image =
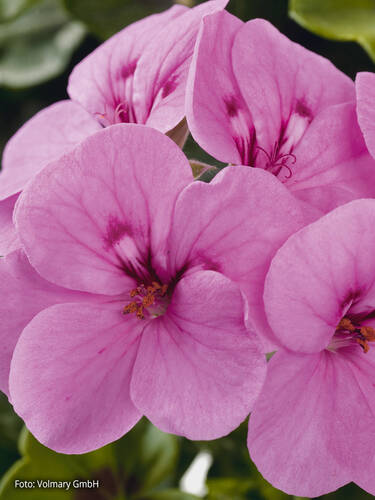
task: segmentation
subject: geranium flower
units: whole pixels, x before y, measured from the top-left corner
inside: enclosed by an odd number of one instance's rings
[[[264,296],[267,318],[282,347],[271,359],[265,385],[250,419],[248,442],[250,454],[262,475],[276,487],[291,495],[316,497],[334,490],[351,481],[375,495],[374,465],[375,445],[374,413],[375,409],[375,266],[374,252],[375,244],[375,200],[357,200],[339,208],[291,236],[274,257],[266,280]]]
[[[86,137],[105,126],[121,122],[146,124],[170,135],[181,144],[186,140],[187,126],[183,123],[186,80],[201,17],[205,14],[224,8],[229,0],[211,0],[192,9],[179,5],[174,6],[163,13],[150,16],[125,28],[105,42],[75,67],[69,79],[68,92],[72,100],[60,101],[39,112],[21,128],[9,141],[4,151],[0,181],[0,214],[9,212],[2,201],[20,192],[31,178],[50,162],[56,160]],[[14,237],[14,233],[8,238],[2,237],[0,241],[0,255],[6,254]],[[9,216],[7,225],[12,221]]]
[[[258,339],[247,325],[263,321],[262,291],[264,278],[273,254],[291,233],[304,224],[298,203],[283,186],[265,172],[235,167],[227,168],[209,184],[194,182],[189,163],[179,148],[168,137],[149,127],[119,124],[102,130],[86,139],[74,150],[44,169],[24,190],[17,205],[15,219],[21,241],[31,265],[19,249],[0,262],[2,294],[1,365],[9,367],[12,352],[9,386],[11,401],[31,432],[43,443],[59,452],[80,453],[102,446],[126,433],[143,414],[162,430],[183,435],[193,439],[212,439],[230,432],[247,416],[259,392],[265,373],[264,356],[260,352]],[[2,370],[1,385],[6,390],[7,372]],[[247,307],[243,293],[250,299]]]
[[[187,90],[187,116],[189,128],[195,140],[209,153],[223,162],[262,168],[273,174],[291,190],[296,197],[324,212],[355,198],[375,195],[375,163],[368,153],[356,119],[354,83],[327,60],[290,41],[265,20],[257,19],[244,23],[223,10],[206,16],[202,22],[189,75]]]

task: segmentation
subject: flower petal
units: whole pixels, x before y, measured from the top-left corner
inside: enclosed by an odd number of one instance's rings
[[[225,11],[221,11],[204,17],[202,21],[189,74],[186,93],[187,116],[189,128],[195,140],[209,153],[218,159],[227,163],[242,164],[242,159],[236,142],[240,138],[247,137],[251,129],[251,117],[238,86],[232,67],[231,55],[234,37],[243,23],[237,18]]]
[[[135,364],[131,386],[131,397],[135,404],[153,423],[164,431],[183,435],[191,439],[213,439],[228,433],[240,424],[248,415],[261,388],[265,373],[265,357],[259,353],[257,337],[245,329],[243,303],[240,291],[231,281],[214,271],[189,273],[177,284],[166,316],[154,320],[145,328]]]
[[[240,285],[246,296],[249,303],[249,313],[257,333],[270,340],[274,339],[266,320],[262,297],[265,277],[272,258],[276,251],[290,235],[301,227],[307,222],[298,202],[278,180],[271,174],[262,170],[238,166],[224,168],[210,184],[196,182],[185,189],[177,201],[170,238],[171,260],[171,276],[181,271],[186,265],[219,271]]]
[[[44,310],[31,321],[22,333],[13,355],[10,378],[10,393],[15,410],[25,422],[28,428],[40,442],[54,450],[63,453],[84,453],[100,447],[119,438],[134,426],[141,416],[132,403],[129,396],[129,384],[143,322],[107,307],[81,303],[56,305]]]
[[[187,11],[163,29],[158,35],[157,45],[151,44],[141,57],[134,76],[134,103],[137,122],[144,123],[161,131],[166,132],[175,127],[185,116],[185,95],[187,78],[201,19],[205,15],[225,8],[229,0],[210,0]]]
[[[319,114],[305,133],[304,140],[299,143],[293,152],[296,158],[296,162],[291,169],[293,174],[286,184],[297,197],[327,212],[354,199],[365,197],[375,197],[375,162],[368,152],[356,120],[355,103],[351,102],[328,107]]]
[[[327,347],[335,332],[337,325],[353,302],[360,306],[361,302],[365,303],[367,294],[373,291],[375,280],[375,261],[372,256],[375,250],[375,233],[369,230],[375,223],[375,200],[357,200],[338,208],[290,237],[277,253],[272,262],[265,282],[264,300],[268,320],[274,333],[285,346],[294,351],[315,352]]]
[[[21,191],[29,180],[33,177],[49,163],[59,158],[88,136],[101,128],[97,121],[92,118],[81,106],[68,100],[56,103],[42,110],[24,124],[8,142],[4,151],[2,165],[3,169],[0,175],[0,199],[4,199]]]
[[[91,301],[98,300],[98,298],[85,293],[76,292],[56,286],[46,281],[40,276],[35,271],[30,265],[23,251],[16,250],[0,260],[0,316],[2,320],[2,325],[0,331],[0,389],[8,394],[8,381],[10,364],[14,348],[22,331],[35,315],[44,309],[57,303],[80,301]]]
[[[261,473],[271,484],[289,494],[311,498],[326,494],[353,480],[354,470],[368,469],[368,462],[374,454],[374,430],[373,423],[375,407],[374,389],[372,385],[374,378],[374,365],[358,346],[355,354],[346,349],[344,354],[325,351],[319,354],[307,355],[279,352],[270,361],[265,385],[250,418],[248,444],[251,457]]]
[[[138,61],[148,44],[153,44],[153,39],[159,39],[159,33],[164,26],[168,25],[189,9],[181,5],[175,5],[163,13],[153,15],[132,24],[113,36],[80,62],[73,70],[69,79],[68,92],[71,98],[79,103],[105,125],[113,124],[122,121],[133,122],[135,118],[133,114],[133,79]]]
[[[359,72],[356,77],[357,109],[358,121],[366,142],[366,144],[372,156],[375,158],[375,73]]]
[[[16,249],[20,246],[20,244],[13,221],[13,210],[18,197],[19,196],[15,195],[10,197],[5,200],[0,200],[0,256],[4,256]]]
[[[271,151],[283,132],[283,139],[297,145],[304,131],[317,114],[327,106],[355,99],[354,86],[350,78],[340,71],[328,60],[291,41],[265,20],[255,18],[241,27],[234,41],[232,53],[233,68],[239,87],[252,115],[258,145],[267,151]]]
[[[150,255],[162,258],[175,200],[182,188],[193,179],[189,164],[182,152],[167,136],[147,127],[130,124],[122,124],[106,128],[88,138],[76,149],[45,169],[23,193],[16,212],[16,220],[21,240],[32,264],[43,277],[57,284],[70,288],[94,293],[115,294],[123,292],[135,286],[129,269],[148,259]],[[128,269],[128,277],[123,269]]]

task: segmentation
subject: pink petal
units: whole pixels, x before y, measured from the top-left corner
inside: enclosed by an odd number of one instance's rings
[[[326,59],[291,41],[265,20],[257,19],[248,22],[240,28],[233,44],[232,57],[233,70],[244,98],[251,112],[256,132],[257,144],[267,151],[271,151],[284,129],[283,136],[291,145],[296,145],[302,137],[304,132],[316,115],[327,106],[355,99],[353,82]]]
[[[248,415],[261,388],[265,373],[265,357],[259,353],[257,337],[245,329],[243,302],[240,291],[231,281],[216,272],[206,271],[188,274],[176,285],[168,311],[164,317],[151,321],[144,331],[135,364],[131,386],[131,396],[134,403],[153,423],[164,431],[183,435],[191,439],[213,439],[228,433],[240,424]]]
[[[18,197],[19,196],[15,195],[11,197],[0,201],[0,256],[4,256],[16,249],[20,246],[20,244],[12,218],[14,206]]]
[[[135,117],[133,107],[133,77],[140,57],[149,44],[153,45],[155,40],[159,40],[159,33],[164,26],[169,26],[171,22],[189,9],[180,5],[175,5],[163,13],[150,16],[130,25],[112,37],[100,46],[76,66],[70,76],[68,90],[70,97],[80,103],[101,122],[106,125],[122,122],[135,122]]]
[[[26,183],[48,164],[72,149],[76,145],[89,135],[100,129],[100,125],[83,109],[76,103],[67,100],[58,102],[44,109],[38,113],[22,126],[7,144],[4,151],[2,164],[3,170],[0,176],[0,199],[4,199],[19,192],[25,187]]]
[[[134,102],[137,121],[166,132],[176,126],[185,115],[185,97],[186,83],[201,18],[205,15],[225,8],[229,0],[211,0],[189,10],[164,28],[158,35],[157,44],[151,44],[141,57],[134,76]]]
[[[373,73],[362,72],[357,74],[356,79],[357,107],[358,121],[366,142],[366,144],[372,156],[375,158],[375,74]]]
[[[299,203],[273,175],[260,169],[254,169],[239,166],[224,168],[210,184],[196,182],[185,189],[177,202],[170,238],[171,258],[171,276],[187,265],[207,269],[214,269],[224,274],[240,285],[246,296],[249,303],[249,312],[257,333],[272,341],[273,337],[265,317],[262,295],[265,277],[272,258],[276,251],[290,235],[301,227],[307,222],[301,210]]]
[[[125,317],[119,312],[108,307],[82,303],[56,305],[44,310],[34,318],[24,330],[17,344],[12,361],[10,379],[10,392],[15,410],[25,422],[28,428],[40,442],[54,450],[63,453],[84,453],[100,447],[119,438],[134,426],[141,416],[132,403],[129,396],[129,384],[138,344],[138,337],[145,323],[129,316]]]
[[[312,355],[277,353],[270,361],[265,385],[250,419],[248,442],[251,457],[265,479],[288,494],[312,498],[328,493],[354,479],[354,471],[367,470],[369,461],[373,455],[375,433],[373,423],[375,404],[373,384],[374,380],[374,357],[370,358],[358,348],[355,353],[348,349],[342,349],[340,353],[324,352]]]
[[[1,297],[0,306],[0,316],[2,320],[2,325],[0,331],[0,389],[8,394],[8,380],[10,363],[14,348],[22,331],[34,316],[42,310],[57,303],[87,301],[98,300],[95,296],[83,293],[71,291],[51,284],[38,275],[30,265],[22,250],[16,250],[0,260],[0,293]]]
[[[330,342],[340,321],[354,300],[359,305],[366,303],[366,295],[373,292],[375,276],[375,261],[372,257],[375,250],[375,233],[369,230],[375,223],[375,200],[357,200],[338,208],[290,237],[273,259],[266,280],[264,298],[267,317],[274,333],[285,346],[292,350],[306,352],[316,352],[326,347]]]
[[[358,466],[354,468],[352,480],[359,486],[371,494],[375,496],[375,482],[373,473],[375,462],[375,456],[373,452],[375,443],[371,425],[367,429],[363,429],[363,434],[357,443],[357,447],[362,450],[363,457]],[[350,364],[353,374],[355,380],[357,380],[358,386],[364,396],[367,400],[368,408],[364,413],[365,417],[369,410],[374,411],[374,395],[375,379],[374,375],[375,353],[374,348],[370,348],[369,352],[365,356],[362,352],[358,355],[354,355],[357,353],[350,353]],[[367,449],[370,445],[372,451],[371,456]],[[363,420],[363,428],[366,424],[368,420]],[[362,464],[367,457],[368,463]]]
[[[166,237],[168,233],[175,200],[183,187],[193,179],[189,163],[179,148],[169,138],[154,130],[143,126],[121,124],[104,129],[88,138],[76,149],[45,169],[23,193],[15,216],[21,239],[32,264],[42,276],[54,283],[74,289],[96,293],[117,294],[134,287],[134,281],[125,274],[124,269],[136,265],[137,259],[147,260],[149,255],[162,259]]]
[[[186,94],[186,102],[188,125],[193,136],[203,149],[220,160],[228,163],[241,164],[242,160],[236,139],[249,136],[251,129],[251,117],[238,86],[232,67],[232,49],[234,37],[243,23],[237,18],[225,11],[221,11],[203,18],[195,49],[188,80]]]
[[[360,130],[357,123],[354,102],[329,106],[319,114],[305,133],[304,140],[299,143],[294,151],[296,162],[292,168],[293,175],[286,183],[297,197],[327,212],[340,205],[357,198],[368,197],[375,197],[375,162],[368,153]]]

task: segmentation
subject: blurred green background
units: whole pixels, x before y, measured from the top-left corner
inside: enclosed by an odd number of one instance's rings
[[[0,500],[16,500],[24,497],[33,500],[122,500],[127,499],[150,500],[187,500],[195,497],[179,490],[180,479],[196,455],[203,450],[208,451],[214,460],[208,474],[205,499],[209,500],[280,499],[293,498],[273,488],[261,478],[250,461],[246,446],[246,422],[229,436],[212,442],[194,442],[161,433],[144,419],[124,438],[95,452],[79,456],[59,455],[40,445],[23,427],[5,396],[0,395]],[[173,0],[0,0],[0,152],[8,140],[25,121],[41,109],[58,100],[66,98],[67,79],[73,67],[104,40],[126,25],[149,14],[166,9],[173,4]],[[289,5],[287,0],[230,0],[228,10],[244,20],[260,17],[270,20],[285,36],[328,58],[340,69],[353,78],[358,71],[374,71],[375,49],[375,0],[290,0]],[[14,478],[67,480],[76,479],[100,479],[101,487],[97,490],[20,490],[13,487]],[[322,498],[334,500],[373,498],[352,484]],[[204,161],[212,160],[189,138],[185,149],[189,157]],[[191,6],[199,1],[179,1]]]

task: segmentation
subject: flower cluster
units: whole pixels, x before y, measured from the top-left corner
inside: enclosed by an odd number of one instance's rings
[[[264,477],[280,490],[299,496],[319,496],[352,481],[375,495],[375,433],[373,422],[375,411],[375,203],[375,74],[360,73],[355,83],[325,59],[288,40],[268,22],[258,19],[244,23],[224,10],[227,0],[211,0],[192,9],[179,5],[127,27],[100,46],[73,70],[68,85],[69,100],[58,102],[37,114],[12,137],[4,152],[0,184],[0,285],[2,296],[0,307],[0,386],[32,433],[45,445],[62,453],[82,453],[101,447],[128,432],[143,415],[163,431],[201,440],[216,439],[235,429],[250,414],[248,441],[250,455]],[[226,164],[209,184],[194,178],[189,161],[181,151],[189,131],[204,150]],[[277,351],[268,363],[264,354]]]

